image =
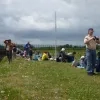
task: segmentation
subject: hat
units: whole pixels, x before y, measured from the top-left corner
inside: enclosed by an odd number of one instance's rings
[[[61,51],[65,51],[65,48],[62,48]]]
[[[84,59],[86,57],[82,56],[81,55],[81,59]]]

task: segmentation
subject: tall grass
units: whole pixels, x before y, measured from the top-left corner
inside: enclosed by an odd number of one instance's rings
[[[9,65],[6,58],[4,58],[4,59],[0,64],[0,100],[100,100],[100,75],[94,76],[87,76],[85,69],[79,69],[71,67],[71,64],[69,63],[58,63],[54,61],[42,61],[38,62],[32,61],[25,61],[24,59],[20,58],[18,58],[15,60],[10,64]],[[84,54],[84,51],[76,51],[77,53],[76,55],[79,60],[79,58],[80,56]]]

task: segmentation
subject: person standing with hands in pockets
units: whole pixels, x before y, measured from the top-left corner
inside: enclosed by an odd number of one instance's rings
[[[94,32],[93,28],[89,28],[88,30],[88,34],[89,35],[85,36],[84,41],[85,46],[86,44],[86,52],[87,64],[86,68],[87,72],[87,74],[91,76],[96,74],[94,72],[94,71],[96,60],[96,45],[99,44],[100,44],[100,39],[94,36],[93,37],[93,32]]]

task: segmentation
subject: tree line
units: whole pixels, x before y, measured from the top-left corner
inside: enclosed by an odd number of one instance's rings
[[[60,50],[61,48],[74,49],[72,50],[81,49],[85,49],[85,45],[82,46],[78,45],[80,46],[76,45],[64,44],[66,45],[57,45],[57,50]],[[45,50],[54,50],[55,46],[53,45],[32,45],[33,49],[36,50],[34,49]],[[21,49],[22,51],[24,48],[24,44],[17,44],[17,46],[16,44],[17,48]],[[0,45],[0,49],[4,49],[5,48],[4,45]],[[100,45],[97,45],[97,51],[99,49],[100,51]]]

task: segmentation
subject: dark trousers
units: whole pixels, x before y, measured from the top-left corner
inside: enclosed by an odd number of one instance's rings
[[[32,60],[32,55],[30,55],[30,60]]]
[[[8,51],[6,51],[6,53],[9,63],[12,61],[12,50]]]
[[[69,63],[73,61],[74,61],[74,56],[66,55],[67,62],[69,62]]]

